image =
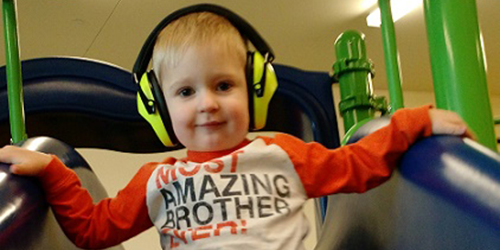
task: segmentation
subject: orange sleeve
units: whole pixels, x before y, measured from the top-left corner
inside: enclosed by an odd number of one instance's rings
[[[336,149],[330,150],[318,143],[305,143],[298,139],[288,135],[279,134],[268,142],[281,146],[289,155],[309,197],[318,197],[335,193],[364,192],[371,188],[378,186],[390,177],[393,170],[406,150],[420,138],[432,135],[432,128],[428,112],[430,106],[413,109],[403,109],[397,112],[392,116],[390,124],[378,130],[355,143]]]
[[[79,248],[103,248],[116,245],[136,235],[152,226],[152,222],[149,218],[146,203],[146,183],[153,170],[152,166],[146,165],[139,171],[125,188],[119,192],[115,198],[107,198],[94,205],[89,192],[82,187],[75,172],[64,165],[57,157],[53,156],[53,159],[39,176],[39,178],[46,193],[46,199],[51,206],[61,227],[65,233]]]

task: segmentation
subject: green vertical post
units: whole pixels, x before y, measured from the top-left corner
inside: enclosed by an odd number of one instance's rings
[[[453,1],[445,0],[424,0],[425,17],[428,36],[432,71],[437,107],[455,111],[464,119],[476,134],[479,142],[496,151],[496,145],[492,113],[487,84],[485,61],[478,20],[476,0],[468,0]]]
[[[19,52],[17,28],[17,17],[16,4],[14,0],[3,0],[3,20],[4,26],[5,48],[6,63],[7,83],[8,92],[9,114],[12,142],[17,143],[27,138],[25,129],[23,99],[22,85],[21,66]]]
[[[335,77],[339,80],[341,100],[339,104],[339,109],[343,118],[345,132],[358,122],[367,118],[371,118],[375,115],[375,110],[372,104],[373,89],[371,80],[373,72],[373,65],[367,57],[364,39],[364,35],[356,31],[346,31],[339,36],[335,42],[335,47],[337,60],[333,65]]]
[[[402,93],[400,64],[397,47],[394,24],[391,11],[390,0],[378,0],[381,17],[381,28],[384,50],[387,77],[391,111],[392,113],[399,109],[404,107],[403,95]]]

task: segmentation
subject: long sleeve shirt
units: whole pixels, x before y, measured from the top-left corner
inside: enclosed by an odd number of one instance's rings
[[[163,249],[303,249],[302,242],[308,231],[308,224],[301,210],[307,199],[337,193],[363,192],[380,184],[388,179],[404,152],[417,140],[432,134],[432,128],[428,113],[429,106],[415,109],[406,109],[396,112],[391,119],[391,123],[357,142],[337,149],[328,149],[316,142],[306,143],[290,135],[278,134],[274,137],[258,137],[253,140],[246,140],[233,149],[214,152],[199,152],[189,151],[185,159],[167,158],[161,162],[148,163],[143,165],[126,187],[119,192],[115,198],[107,198],[94,205],[87,191],[81,187],[77,176],[55,157],[39,176],[46,193],[47,199],[66,234],[76,245],[86,248],[102,248],[118,244],[152,226],[157,228]]]

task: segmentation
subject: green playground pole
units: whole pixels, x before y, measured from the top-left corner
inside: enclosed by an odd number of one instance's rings
[[[8,93],[9,113],[12,143],[17,143],[27,138],[25,129],[23,100],[21,66],[18,43],[16,13],[17,15],[15,0],[3,0],[3,19],[4,25],[5,47],[7,82]]]
[[[394,24],[391,11],[390,0],[378,0],[381,17],[381,28],[384,50],[386,66],[386,70],[390,102],[391,109],[390,110],[392,114],[397,110],[404,107],[404,104],[402,90],[400,65],[397,47]]]
[[[447,0],[424,0],[425,15],[429,44],[431,63],[437,107],[454,111],[460,114],[477,136],[479,142],[496,151],[496,144],[492,113],[486,78],[486,70],[477,13],[476,0],[451,1]]]
[[[382,98],[374,98],[371,79],[373,75],[373,63],[367,58],[364,35],[356,31],[351,30],[343,33],[339,36],[335,42],[335,46],[337,61],[333,64],[334,73],[334,77],[339,80],[341,100],[339,104],[339,109],[343,118],[345,131],[347,131],[357,123],[368,118],[374,118],[375,111],[384,109],[385,100]]]

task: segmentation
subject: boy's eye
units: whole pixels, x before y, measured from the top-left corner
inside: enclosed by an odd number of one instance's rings
[[[227,91],[233,86],[228,82],[222,82],[217,85],[217,90],[222,91]]]
[[[182,88],[184,89],[180,89],[178,92],[178,95],[182,97],[187,97],[193,94],[194,92],[194,90],[190,88]]]

